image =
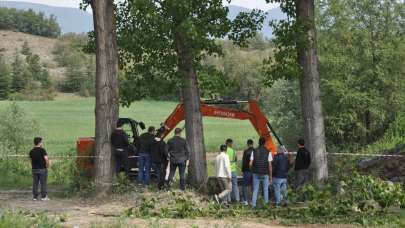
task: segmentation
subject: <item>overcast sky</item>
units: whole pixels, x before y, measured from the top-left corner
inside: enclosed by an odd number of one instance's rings
[[[82,0],[9,0],[12,1],[17,1],[26,2],[37,3],[55,6],[60,6],[67,7],[78,8],[79,4]],[[273,4],[266,4],[265,0],[232,0],[231,4],[234,5],[242,6],[248,8],[256,8],[264,10],[268,10],[275,7],[275,5]],[[225,4],[228,1],[224,0],[223,0]]]

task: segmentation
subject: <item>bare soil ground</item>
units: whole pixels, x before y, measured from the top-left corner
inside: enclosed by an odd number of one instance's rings
[[[146,219],[134,218],[123,220],[118,219],[125,209],[136,206],[135,203],[139,193],[135,193],[103,200],[87,199],[71,198],[67,199],[63,198],[53,198],[49,201],[44,202],[40,201],[33,201],[29,190],[19,191],[0,191],[0,210],[16,210],[33,213],[40,213],[42,212],[51,217],[55,217],[58,220],[65,218],[66,222],[60,223],[65,227],[99,227],[101,226],[116,227],[120,224],[124,224],[127,227],[217,227],[253,227],[257,228],[272,227],[281,228],[286,226],[280,225],[279,221],[260,219],[245,219],[241,220],[235,219],[220,219],[208,218],[186,219]],[[345,225],[298,225],[294,227],[353,227]]]

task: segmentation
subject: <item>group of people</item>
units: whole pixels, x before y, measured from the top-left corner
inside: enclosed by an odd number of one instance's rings
[[[170,139],[167,143],[163,140],[164,128],[157,129],[151,125],[146,132],[142,134],[136,139],[135,145],[137,152],[138,172],[137,181],[140,186],[147,186],[150,184],[151,176],[151,170],[155,171],[158,189],[169,188],[175,175],[177,169],[179,170],[180,184],[180,189],[185,190],[186,185],[185,180],[186,167],[188,166],[190,157],[190,150],[186,140],[181,137],[182,129],[176,127],[174,137]],[[115,150],[116,166],[116,173],[119,173],[123,169],[127,174],[129,171],[129,152],[133,145],[129,144],[128,136],[123,129],[123,122],[118,121],[116,130],[112,133],[111,142]],[[170,169],[168,179],[166,182],[166,170],[169,165]]]
[[[146,186],[150,184],[151,169],[155,170],[158,190],[170,187],[177,169],[179,170],[180,184],[180,189],[185,191],[186,179],[185,172],[190,160],[190,149],[185,139],[181,137],[182,129],[176,127],[174,136],[167,143],[163,140],[164,132],[163,128],[156,130],[152,125],[145,134],[140,135],[135,144],[138,154],[138,174],[137,181],[139,185]],[[269,204],[269,185],[272,184],[276,206],[280,205],[284,200],[284,204],[288,204],[287,195],[287,179],[291,161],[285,150],[279,148],[275,156],[265,147],[266,139],[260,138],[256,149],[253,140],[247,140],[247,149],[243,152],[242,165],[243,180],[242,191],[242,200],[245,205],[251,203],[252,207],[256,207],[260,184],[262,182],[264,202]],[[232,201],[240,203],[240,196],[238,184],[238,158],[237,153],[233,148],[233,139],[227,139],[224,145],[220,145],[220,152],[215,161],[216,176],[222,192],[214,196],[217,201],[227,204]],[[33,200],[50,200],[47,196],[47,181],[49,162],[47,153],[43,146],[43,141],[42,137],[35,137],[34,146],[29,154],[32,165],[33,187]],[[123,130],[123,122],[118,121],[116,130],[111,134],[111,142],[113,146],[116,164],[116,174],[123,170],[128,174],[129,170],[129,151],[135,149],[133,144],[129,143],[128,135]],[[307,171],[310,165],[310,154],[306,148],[304,140],[300,139],[298,143],[298,149],[295,161],[295,170],[296,174],[294,187],[297,191],[306,181],[308,176]],[[166,182],[166,171],[169,165],[170,171]],[[248,194],[251,187],[252,197]],[[37,192],[40,184],[41,193]]]
[[[252,139],[247,140],[247,149],[243,152],[242,165],[243,180],[242,193],[242,198],[243,204],[247,205],[251,203],[252,207],[256,209],[260,183],[262,184],[264,203],[269,204],[269,187],[272,183],[276,208],[282,204],[288,205],[287,190],[287,182],[288,174],[291,164],[291,159],[283,148],[279,148],[273,159],[272,153],[265,147],[266,140],[262,136],[259,140],[257,149],[254,147],[254,143]],[[238,184],[238,165],[237,154],[233,147],[233,139],[227,139],[224,145],[219,146],[220,151],[215,160],[215,166],[218,183],[221,189],[220,193],[215,195],[215,200],[219,203],[227,204],[232,201],[236,202],[240,202],[240,196]],[[303,139],[299,139],[297,155],[295,161],[295,170],[296,174],[294,186],[294,190],[299,190],[302,185],[306,182],[308,175],[308,170],[311,161],[309,152],[305,147],[305,143]],[[249,188],[251,188],[252,196],[249,195]]]

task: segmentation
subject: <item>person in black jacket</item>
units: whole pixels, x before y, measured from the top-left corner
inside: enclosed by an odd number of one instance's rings
[[[190,149],[186,140],[183,138],[181,136],[182,129],[176,127],[175,132],[175,136],[168,141],[168,149],[170,160],[170,170],[169,174],[168,185],[170,186],[171,183],[173,179],[177,168],[179,169],[180,183],[180,188],[181,190],[185,190],[185,179],[186,181],[185,174],[186,168],[188,164],[190,157]]]
[[[122,121],[118,121],[117,124],[116,130],[112,133],[111,138],[111,144],[113,145],[116,164],[115,169],[117,176],[122,169],[122,167],[127,175],[129,171],[129,167],[128,154],[129,144],[128,135],[124,132],[123,127],[124,123]]]
[[[150,154],[151,146],[154,140],[155,136],[155,127],[151,126],[148,128],[148,132],[144,133],[138,137],[139,147],[138,168],[139,169],[137,181],[138,181],[138,184],[146,186],[149,185],[150,181],[150,175],[151,165]]]
[[[254,147],[254,143],[252,139],[248,139],[247,142],[247,149],[244,151],[242,161],[243,182],[242,190],[243,194],[243,203],[244,205],[248,205],[248,201],[250,201],[250,197],[248,193],[248,189],[252,182],[252,174],[249,163],[250,163],[250,159],[252,154],[255,150]]]
[[[305,147],[305,142],[303,139],[299,139],[298,142],[298,146],[299,148],[297,152],[295,163],[295,171],[296,175],[295,179],[294,188],[297,191],[304,185],[307,180],[308,176],[308,169],[311,163],[311,160],[310,153]]]
[[[272,172],[273,180],[273,184],[272,182],[274,192],[275,200],[275,204],[277,208],[284,199],[286,205],[288,204],[287,195],[287,181],[288,173],[290,166],[288,157],[285,152],[283,148],[278,148],[277,154],[274,157],[272,164],[273,171]]]
[[[162,139],[164,131],[159,131],[154,139],[153,143],[151,144],[151,148],[150,152],[152,165],[153,170],[155,170],[157,177],[157,186],[159,190],[162,190],[165,184],[166,170],[168,163],[168,151],[167,146],[163,139]]]

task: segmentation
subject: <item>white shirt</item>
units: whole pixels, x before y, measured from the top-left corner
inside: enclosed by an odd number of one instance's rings
[[[268,162],[272,162],[273,158],[272,159],[272,155],[269,151]],[[250,160],[251,161],[255,160],[254,159],[254,153],[251,153]]]
[[[225,152],[221,152],[220,154],[216,156],[215,163],[216,176],[218,177],[225,178],[232,178],[231,169],[230,161],[228,156]]]

